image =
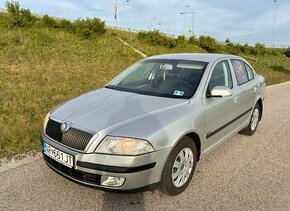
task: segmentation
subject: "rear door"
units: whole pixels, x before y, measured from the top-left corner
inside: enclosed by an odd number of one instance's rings
[[[212,149],[224,140],[230,135],[235,132],[238,126],[234,120],[238,115],[239,108],[238,99],[238,93],[233,81],[230,67],[229,60],[221,60],[215,64],[210,75],[206,88],[205,94],[203,99],[205,108],[206,134],[206,140],[204,146],[204,153],[206,153]],[[232,91],[233,95],[228,97],[208,97],[207,95],[215,86],[224,86],[230,88]]]
[[[254,101],[256,97],[256,93],[257,89],[256,87],[256,83],[254,79],[254,74],[251,68],[246,63],[241,60],[235,59],[231,59],[231,64],[235,77],[235,83],[237,84],[237,88],[239,93],[239,100],[238,98],[239,106],[239,117],[240,117],[237,121],[242,125],[246,124],[250,116],[255,102]]]

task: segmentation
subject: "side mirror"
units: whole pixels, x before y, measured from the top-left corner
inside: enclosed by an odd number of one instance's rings
[[[223,86],[218,86],[214,87],[210,92],[210,96],[208,97],[225,97],[232,96],[233,93],[231,89],[227,87]]]

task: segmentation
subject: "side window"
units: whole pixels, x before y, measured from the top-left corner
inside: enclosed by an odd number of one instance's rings
[[[245,67],[245,66],[242,61],[238,60],[231,60],[232,66],[233,66],[233,70],[234,70],[238,85],[244,84],[245,83],[249,81],[249,79],[247,71]]]
[[[233,85],[232,78],[228,61],[224,60],[225,61],[219,61],[221,62],[217,63],[213,70],[209,83],[208,87],[208,91],[209,91],[215,87],[218,86],[225,86],[231,88],[233,88]]]
[[[249,64],[248,66],[245,62],[244,65],[245,65],[249,80],[253,80],[254,79],[254,75],[253,71],[249,66]]]

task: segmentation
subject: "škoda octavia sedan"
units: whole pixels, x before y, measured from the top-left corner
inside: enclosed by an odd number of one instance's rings
[[[90,92],[61,104],[49,112],[44,121],[44,129],[41,140],[44,158],[48,166],[65,177],[79,183],[111,191],[141,190],[158,183],[164,192],[171,195],[176,195],[184,191],[192,179],[197,161],[235,134],[239,132],[246,135],[254,134],[262,117],[265,82],[264,78],[256,73],[250,64],[243,58],[231,55],[209,54],[170,54],[149,57],[134,64],[102,88]]]

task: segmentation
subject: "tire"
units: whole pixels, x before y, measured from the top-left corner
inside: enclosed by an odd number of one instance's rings
[[[160,183],[162,192],[172,196],[179,194],[185,190],[189,184],[194,173],[197,159],[197,151],[196,146],[193,140],[186,136],[179,141],[179,142],[174,148],[168,158],[164,167]],[[178,165],[174,166],[175,160]],[[183,156],[182,160],[182,155],[186,157],[186,160]],[[180,173],[184,173],[181,176]]]
[[[239,133],[241,134],[250,136],[254,134],[258,126],[258,124],[260,120],[261,113],[261,109],[259,105],[260,104],[256,104],[254,108],[251,116],[250,121],[246,128],[242,129]]]

